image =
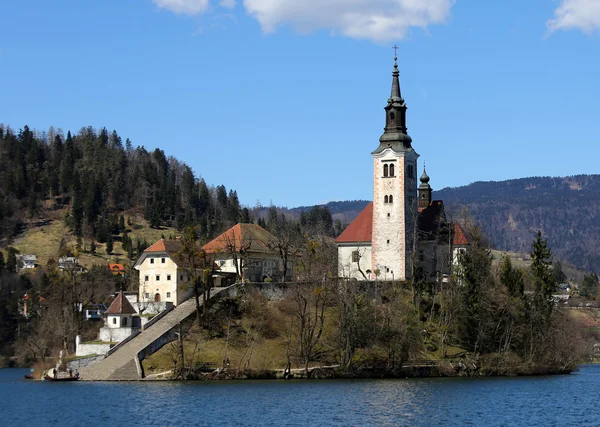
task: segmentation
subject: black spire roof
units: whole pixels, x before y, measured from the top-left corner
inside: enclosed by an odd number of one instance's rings
[[[400,74],[397,62],[397,57],[394,57],[394,66],[392,76],[392,87],[390,97],[385,108],[386,114],[386,125],[384,129],[384,133],[380,138],[380,146],[371,154],[376,154],[380,153],[387,148],[390,148],[397,152],[412,150],[411,144],[412,140],[407,133],[406,120],[406,113],[407,107],[404,100],[401,95],[401,91],[399,79]]]

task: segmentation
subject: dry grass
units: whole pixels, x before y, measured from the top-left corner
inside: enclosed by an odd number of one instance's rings
[[[51,222],[47,225],[40,227],[30,227],[10,245],[19,250],[21,254],[36,254],[38,265],[46,265],[50,259],[57,259],[60,243],[63,238],[67,245],[75,246],[77,240],[69,231],[63,220],[67,210],[53,211],[49,218]],[[115,241],[112,255],[106,254],[106,244],[96,243],[96,255],[88,253],[92,241],[84,238],[83,249],[78,255],[80,264],[87,268],[97,264],[118,263],[128,264],[134,262],[127,259],[127,251],[123,250],[121,242]],[[163,235],[167,238],[178,235],[176,229],[165,227],[158,229],[153,229],[149,227],[147,222],[140,215],[131,215],[130,217],[134,225],[128,227],[130,237],[135,244],[136,240],[147,241],[150,245],[160,239]],[[129,215],[124,215],[127,220]]]

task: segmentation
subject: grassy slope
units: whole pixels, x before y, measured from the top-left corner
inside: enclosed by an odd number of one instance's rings
[[[60,242],[64,238],[67,244],[75,246],[76,238],[70,233],[63,220],[66,211],[54,211],[49,217],[50,221],[48,225],[37,227],[30,227],[15,239],[11,245],[19,250],[21,254],[34,254],[38,257],[37,265],[46,265],[49,259],[57,259]],[[105,264],[111,262],[126,263],[130,262],[127,258],[127,252],[123,250],[121,243],[115,240],[112,255],[106,255],[106,245],[97,243],[96,256],[86,252],[92,242],[84,238],[84,250],[79,255],[80,263],[87,268],[95,264]],[[150,244],[160,239],[163,234],[167,238],[171,235],[176,235],[177,231],[173,228],[151,229],[142,217],[131,215],[134,226],[129,228],[129,235],[135,244],[136,239],[145,240]]]

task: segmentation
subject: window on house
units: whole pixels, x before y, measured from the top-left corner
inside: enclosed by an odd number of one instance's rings
[[[352,254],[352,262],[357,263],[359,262],[360,258],[359,252],[357,251],[353,251]]]
[[[387,204],[388,202],[388,197],[386,194],[384,197],[384,203]]]
[[[118,323],[116,321],[116,317],[113,317],[113,324],[114,324]]]
[[[180,275],[180,281],[183,281],[184,280],[183,275]]]
[[[147,300],[150,296],[149,293],[145,293],[145,297]]]
[[[389,214],[388,212],[387,217],[390,218],[390,213]]]
[[[144,276],[144,281],[147,281],[145,282],[149,281],[149,276],[147,275]]]
[[[387,244],[391,243],[390,242],[389,238],[387,241]]]
[[[390,204],[393,203],[393,195],[390,195],[389,198],[389,202]]]
[[[167,298],[170,298],[171,296],[171,292],[167,292],[166,295]]]
[[[388,164],[384,164],[383,171],[383,175],[384,177],[388,177],[388,172],[389,168],[388,170]]]
[[[150,258],[150,263],[153,264],[154,264],[154,258]]]
[[[386,267],[386,272],[390,272],[389,268]]]
[[[156,281],[160,281],[160,275],[156,275],[155,279]]]
[[[127,326],[127,319],[128,318],[124,317],[122,322],[122,326]]]
[[[161,263],[163,263],[163,265],[166,261],[166,258],[162,257],[164,258],[161,258]]]
[[[395,175],[395,168],[394,164],[390,164],[389,169],[389,173],[390,177],[394,177]]]
[[[166,280],[169,281],[171,280],[171,275],[167,275],[167,276]]]

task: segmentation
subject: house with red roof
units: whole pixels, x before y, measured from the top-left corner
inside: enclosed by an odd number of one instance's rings
[[[289,261],[286,269],[283,268],[283,263],[277,251],[273,249],[277,239],[273,234],[256,224],[243,224],[239,223],[232,227],[202,247],[205,252],[212,255],[211,257],[218,266],[220,270],[215,278],[217,282],[222,284],[238,280],[254,282],[262,282],[268,279],[278,281],[282,278],[285,269],[286,280],[292,280],[293,264]]]
[[[125,275],[126,272],[123,264],[111,263],[110,262],[107,266],[113,275]]]
[[[151,303],[170,303],[176,306],[186,300],[193,295],[193,286],[189,281],[188,274],[190,266],[188,261],[181,256],[182,242],[178,240],[161,239],[145,250],[133,266],[139,273],[139,282],[138,302],[142,307]],[[198,260],[198,265],[204,266],[204,260]]]
[[[338,248],[338,277],[360,280],[409,280],[417,271],[422,271],[426,278],[437,279],[451,274],[459,257],[457,251],[466,250],[469,243],[460,225],[447,222],[443,201],[432,199],[432,190],[429,184],[430,179],[425,170],[420,178],[421,184],[417,187],[417,162],[419,157],[407,132],[406,118],[407,106],[401,95],[398,66],[395,58],[392,80],[392,89],[385,108],[385,127],[377,148],[371,154],[373,158],[373,200],[342,233],[336,240]]]
[[[106,355],[113,346],[131,336],[139,333],[139,318],[136,311],[125,295],[121,290],[116,296],[108,308],[104,313],[104,326],[100,328],[98,341],[90,342],[86,343],[81,341],[79,336],[76,337],[76,356],[101,355]]]

